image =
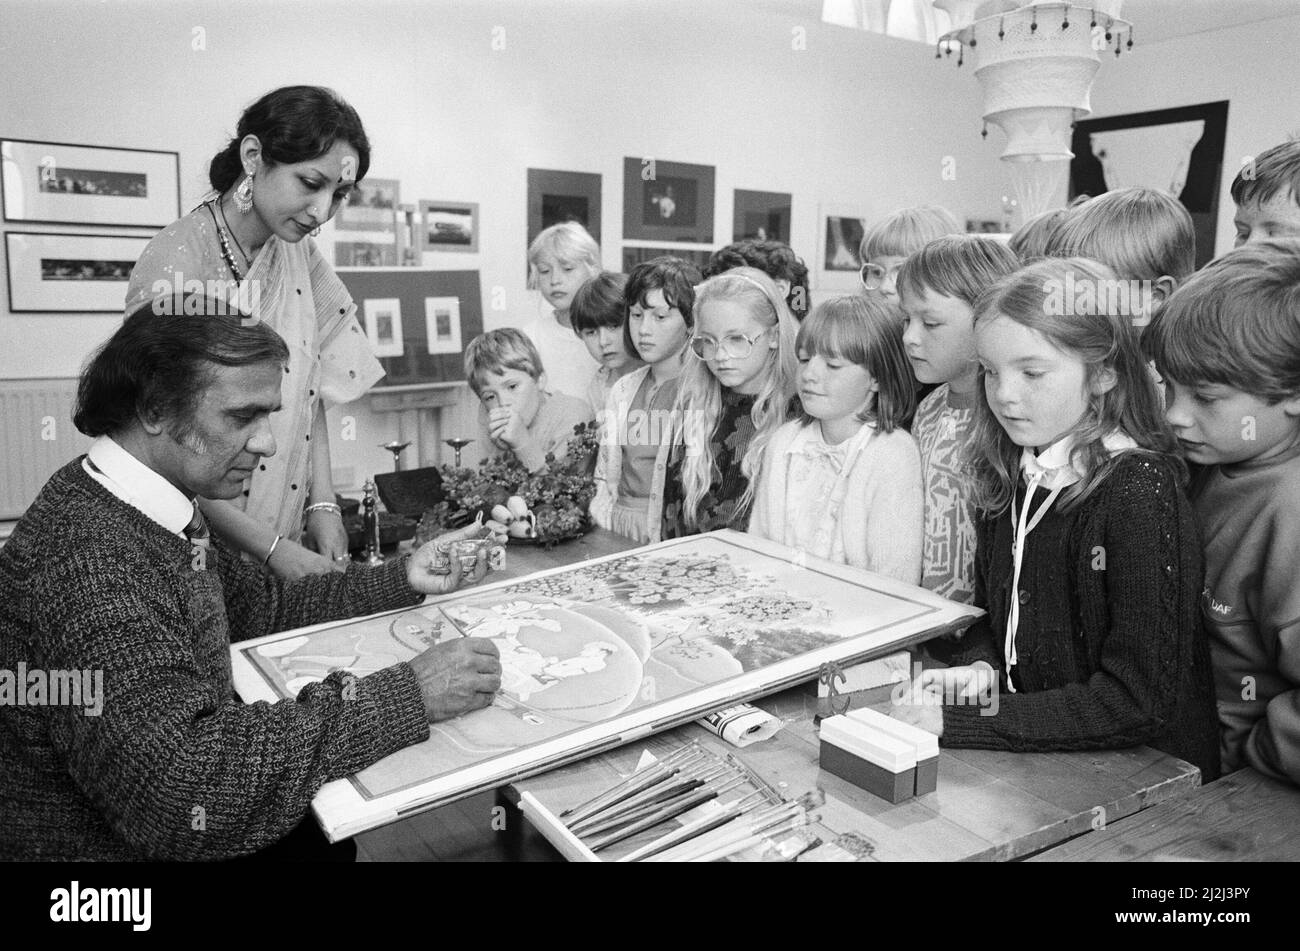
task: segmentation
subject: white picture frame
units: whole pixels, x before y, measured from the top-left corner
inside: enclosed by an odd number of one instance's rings
[[[398,357],[403,355],[404,349],[401,307],[401,301],[397,298],[367,298],[363,305],[364,322],[367,335],[378,357]]]
[[[291,700],[308,683],[326,677],[333,656],[354,657],[349,669],[359,676],[414,656],[435,642],[467,635],[492,637],[501,650],[506,684],[493,706],[432,725],[429,739],[390,756],[354,776],[325,784],[313,801],[313,811],[331,842],[584,757],[594,752],[683,724],[714,710],[809,680],[829,661],[845,665],[968,626],[984,612],[884,576],[816,559],[754,535],[725,530],[661,543],[426,600],[422,605],[346,622],[323,624],[238,643],[231,648],[235,689],[246,702]]]
[[[456,297],[425,297],[425,308],[427,352],[431,354],[457,354],[463,351],[460,314],[460,299]]]

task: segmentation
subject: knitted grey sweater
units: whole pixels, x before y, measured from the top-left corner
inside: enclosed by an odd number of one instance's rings
[[[338,672],[302,690],[295,700],[244,705],[233,694],[229,649],[231,641],[416,603],[422,598],[405,582],[405,558],[373,571],[362,567],[288,583],[269,578],[215,538],[202,563],[187,540],[169,532],[89,478],[78,458],[52,476],[0,552],[0,670],[102,671],[102,712],[96,717],[73,705],[0,705],[0,859],[219,859],[257,851],[289,832],[303,819],[313,796],[325,782],[347,776],[429,735],[421,693],[411,667],[401,663],[355,681]]]

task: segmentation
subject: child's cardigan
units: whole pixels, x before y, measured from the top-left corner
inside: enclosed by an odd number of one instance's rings
[[[645,366],[622,377],[613,384],[603,412],[599,414],[600,442],[595,473],[596,494],[589,508],[589,513],[595,524],[606,529],[612,528],[612,509],[617,498],[622,473],[623,449],[628,416],[637,391],[651,370],[651,366]],[[661,443],[656,457],[644,534],[650,544],[662,540],[661,528],[665,479],[672,440],[666,440]]]
[[[820,502],[820,522],[809,555],[885,574],[909,584],[920,583],[923,542],[923,497],[920,456],[915,440],[900,428],[884,435],[867,423],[843,447],[843,465],[828,497]],[[794,545],[794,528],[790,522],[801,487],[789,484],[791,458],[805,438],[820,441],[813,424],[794,419],[777,430],[765,450],[748,531],[784,544]]]
[[[1103,749],[1145,744],[1198,765],[1205,783],[1219,775],[1219,742],[1207,638],[1200,611],[1203,565],[1198,528],[1171,463],[1150,454],[1130,450],[1115,457],[1111,470],[1084,503],[1063,514],[1059,501],[1027,538],[1019,590],[1018,662],[1013,670],[1017,692],[1000,691],[997,704],[944,703],[942,743],[947,746],[1032,751]],[[979,522],[975,574],[975,603],[989,612],[967,635],[951,663],[968,664],[981,659],[1004,672],[1002,646],[1012,587],[1012,514]],[[1041,504],[1045,494],[1039,490],[1033,504]]]

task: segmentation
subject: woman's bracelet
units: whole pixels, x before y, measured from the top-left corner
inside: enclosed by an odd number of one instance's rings
[[[283,536],[277,535],[271,544],[262,563],[263,567],[267,567],[272,556]]]
[[[305,514],[308,515],[315,511],[331,511],[342,516],[341,506],[334,502],[325,501],[314,503],[306,507]]]

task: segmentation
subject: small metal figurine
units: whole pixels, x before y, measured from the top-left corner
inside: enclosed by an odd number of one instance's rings
[[[363,563],[373,566],[382,564],[384,559],[381,553],[380,532],[377,508],[376,491],[373,481],[367,480],[364,485],[363,508],[363,534],[365,541],[365,547]]]

